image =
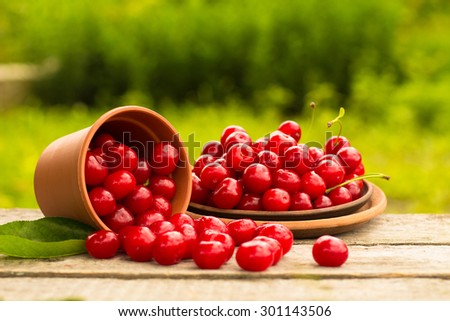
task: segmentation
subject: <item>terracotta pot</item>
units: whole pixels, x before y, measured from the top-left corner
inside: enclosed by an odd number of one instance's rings
[[[180,158],[180,164],[172,174],[176,184],[176,193],[171,202],[174,213],[187,211],[191,193],[191,175],[188,154],[175,128],[161,115],[147,108],[136,106],[125,106],[113,109],[102,115],[92,126],[70,134],[55,140],[44,150],[39,159],[35,170],[34,181],[35,195],[40,208],[45,216],[55,216],[72,218],[101,229],[109,229],[95,212],[89,199],[84,176],[85,157],[92,139],[98,131],[104,131],[113,135],[116,140],[120,141],[127,140],[123,143],[137,147],[140,153],[154,142],[168,141],[179,150]]]

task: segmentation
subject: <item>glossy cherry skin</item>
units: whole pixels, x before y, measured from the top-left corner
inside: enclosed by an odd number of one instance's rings
[[[172,173],[176,168],[179,162],[179,153],[177,149],[168,142],[160,142],[155,144],[153,150],[149,156],[149,163],[154,173],[161,175],[168,175]]]
[[[116,200],[120,200],[130,193],[136,186],[136,181],[134,175],[128,171],[124,170],[120,170],[113,172],[106,177],[103,186],[109,191],[112,193]]]
[[[345,187],[340,187],[333,189],[329,194],[328,192],[328,196],[331,201],[333,205],[339,205],[351,202],[353,200],[352,195],[349,190]]]
[[[164,220],[162,221],[157,221],[153,223],[149,226],[150,230],[157,236],[164,233],[176,230],[176,229],[175,225],[168,221]]]
[[[108,166],[111,171],[126,170],[132,173],[137,168],[138,164],[138,156],[135,151],[131,148],[125,145],[120,143],[115,144],[107,147],[105,152],[106,156],[104,157],[106,162]]]
[[[285,152],[283,158],[283,164],[284,168],[294,171],[299,175],[302,175],[307,172],[311,170],[315,162],[309,158],[308,146],[304,145],[296,145],[288,148]]]
[[[285,121],[279,125],[278,130],[290,136],[297,142],[299,142],[302,133],[300,125],[296,122],[292,120],[287,120]]]
[[[131,212],[128,209],[121,205],[117,205],[115,211],[111,214],[102,217],[102,221],[113,231],[117,233],[119,233],[121,229],[122,229],[127,226],[131,226],[135,224],[135,219]]]
[[[116,201],[113,195],[109,191],[102,187],[96,187],[88,193],[90,201],[97,215],[101,216],[105,216],[114,212],[116,208]]]
[[[353,174],[358,175],[356,176],[361,176],[365,174],[365,168],[363,163],[361,162],[358,167],[354,170]]]
[[[228,227],[227,226],[223,221],[216,217],[212,216],[201,216],[201,217],[195,220],[195,227],[198,235],[200,235],[205,231],[209,229],[224,233],[229,233]]]
[[[150,209],[153,203],[153,196],[151,192],[146,186],[138,185],[124,198],[123,203],[134,215],[137,215],[144,212],[149,209]]]
[[[310,196],[311,200],[313,200],[320,196],[324,194],[326,190],[326,186],[324,180],[318,175],[313,171],[309,172],[308,172],[301,176],[301,187],[300,191],[304,192]]]
[[[155,195],[160,195],[170,201],[175,195],[176,191],[176,185],[174,179],[170,177],[163,175],[155,175],[151,177],[150,178],[148,182],[148,187],[152,192]]]
[[[99,148],[104,151],[106,151],[108,147],[118,143],[114,138],[113,136],[107,133],[99,133],[101,134],[96,134],[92,142],[93,147],[95,148]]]
[[[312,252],[313,257],[317,264],[322,266],[333,267],[338,267],[342,265],[347,261],[349,253],[348,248],[346,244],[343,240],[336,237],[331,236],[327,235],[323,235],[316,240],[313,245]]]
[[[280,169],[274,173],[273,178],[273,187],[282,189],[286,191],[290,194],[294,193],[299,191],[301,186],[301,182],[300,178],[296,172],[286,169]]]
[[[329,138],[328,138],[326,142],[325,143],[325,154],[337,154],[337,153],[341,148],[345,147],[350,146],[350,142],[349,141],[346,137],[342,136],[333,136]]]
[[[290,206],[290,196],[288,192],[282,189],[278,188],[271,188],[264,193],[262,199],[263,208],[268,211],[287,211]]]
[[[98,185],[103,183],[109,172],[108,168],[102,165],[103,161],[100,157],[89,151],[87,151],[85,162],[85,180],[87,185],[93,186]]]
[[[274,260],[274,256],[270,245],[266,242],[259,240],[251,240],[240,245],[236,252],[236,259],[237,263],[243,270],[255,272],[263,271],[269,268],[273,264]]]
[[[195,162],[193,168],[193,173],[195,173],[199,178],[201,174],[201,172],[206,165],[211,163],[215,162],[216,158],[210,155],[206,154],[198,157]]]
[[[185,224],[189,224],[193,226],[195,225],[194,219],[189,215],[185,213],[175,213],[177,214],[173,214],[169,219],[169,221],[177,227],[178,227]]]
[[[160,213],[164,215],[165,219],[169,219],[172,214],[172,206],[169,200],[168,200],[162,196],[158,195],[154,195],[153,197],[153,201],[151,206],[150,209]]]
[[[252,219],[245,218],[243,219],[239,219],[230,221],[227,225],[228,227],[230,236],[232,237],[236,246],[238,246],[243,243],[251,240],[254,238],[257,225]]]
[[[243,193],[242,184],[237,180],[233,178],[228,177],[223,180],[217,185],[212,194],[212,199],[216,207],[224,209],[231,209],[235,207],[239,202]]]
[[[158,263],[162,265],[171,265],[179,263],[183,258],[185,254],[187,246],[183,236],[180,232],[176,231],[170,231],[165,233],[164,233],[157,236],[153,246],[153,259]]]
[[[198,236],[199,241],[217,241],[223,244],[224,248],[226,252],[226,261],[228,261],[232,256],[234,252],[235,247],[235,243],[233,238],[227,233],[224,233],[213,230],[205,230],[202,234]]]
[[[276,130],[270,134],[268,144],[268,150],[275,152],[278,155],[283,157],[284,153],[289,147],[297,145],[297,141],[295,139],[288,135],[278,130]]]
[[[86,241],[86,248],[89,254],[93,257],[99,259],[107,259],[111,258],[115,256],[120,246],[120,243],[118,235],[111,231],[102,230],[91,233],[87,238]]]
[[[258,154],[254,151],[252,147],[246,144],[235,144],[228,150],[225,157],[226,161],[226,166],[235,170],[236,171],[244,171],[251,163],[257,162],[258,158]]]
[[[257,236],[253,239],[256,241],[262,241],[267,243],[270,247],[273,254],[273,261],[272,265],[276,265],[280,260],[283,256],[283,250],[281,245],[280,242],[273,238],[265,236]]]
[[[306,193],[302,192],[297,192],[291,195],[291,201],[290,210],[294,211],[303,210],[309,210],[313,209],[313,207],[310,196]]]
[[[223,145],[225,151],[228,152],[231,147],[236,144],[243,144],[251,147],[252,143],[252,139],[251,138],[247,132],[237,131],[230,134],[225,141]]]
[[[148,227],[136,226],[130,226],[121,230],[119,237],[122,241],[122,245],[124,250],[131,260],[139,262],[144,262],[152,260],[153,245],[156,237],[151,231]]]
[[[362,160],[362,158],[360,152],[355,148],[350,146],[348,147],[344,147],[340,149],[337,153],[337,155],[347,175],[355,171],[358,166],[359,166]]]
[[[361,190],[360,186],[357,181],[356,181],[346,184],[345,186],[348,190],[350,193],[352,197],[352,200],[355,200],[360,198],[362,193],[362,188]]]
[[[150,177],[151,175],[151,169],[150,165],[147,160],[143,159],[139,159],[137,167],[133,173],[137,185],[144,185]]]
[[[251,146],[255,151],[255,152],[259,153],[266,150],[268,151],[268,147],[269,137],[267,136],[263,136],[265,137],[261,137],[254,141]]]
[[[264,165],[257,163],[255,163],[250,165],[244,170],[242,179],[242,183],[246,191],[252,193],[257,193],[262,194],[272,186],[272,176],[270,170]]]
[[[331,200],[328,196],[325,195],[321,195],[315,199],[313,203],[313,207],[316,209],[325,208],[333,206],[333,204]]]
[[[201,269],[219,269],[227,260],[227,254],[223,244],[218,241],[200,241],[195,247],[193,251],[192,257],[196,265]]]
[[[222,157],[222,156],[224,153],[224,148],[222,144],[218,141],[213,140],[208,142],[203,146],[202,152],[201,155],[207,154],[217,158]]]
[[[214,190],[217,185],[226,178],[229,177],[230,174],[227,168],[217,163],[212,163],[205,166],[202,171],[200,175],[200,184],[205,188],[210,190]]]
[[[220,141],[223,146],[225,144],[225,140],[229,137],[228,136],[234,132],[246,132],[246,131],[243,127],[236,125],[232,125],[225,127],[221,135]]]
[[[203,186],[202,186],[200,178],[194,173],[192,173],[192,188],[191,197],[190,201],[195,203],[202,204],[206,204],[209,198],[209,190]]]
[[[244,210],[252,210],[259,211],[263,210],[262,200],[262,196],[260,194],[250,193],[244,193],[236,206],[237,209]]]
[[[188,223],[176,226],[176,231],[180,232],[182,234],[184,239],[186,243],[186,250],[183,259],[188,259],[192,258],[194,250],[198,242],[198,237],[194,226]]]
[[[156,211],[150,209],[138,215],[135,219],[135,225],[140,226],[144,226],[149,227],[155,222],[161,221],[165,221],[165,219],[164,215]]]
[[[264,236],[272,238],[277,240],[281,244],[283,252],[283,255],[285,255],[291,250],[293,243],[294,239],[293,234],[287,227],[281,224],[273,223],[268,223],[270,224],[265,224],[261,226],[261,228],[257,230],[257,236]]]
[[[343,182],[345,174],[344,168],[336,161],[329,159],[324,159],[319,162],[315,171],[319,176],[321,176],[324,181],[327,188],[333,187]]]
[[[258,153],[258,161],[259,163],[264,165],[272,172],[274,172],[281,168],[282,168],[282,163],[279,156],[275,153],[272,151],[266,150],[264,150]]]

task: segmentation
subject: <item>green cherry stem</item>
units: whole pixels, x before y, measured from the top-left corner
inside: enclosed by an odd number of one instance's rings
[[[326,193],[328,193],[337,188],[340,187],[344,186],[351,182],[360,180],[368,178],[380,178],[388,180],[390,179],[390,176],[386,175],[382,173],[370,173],[368,174],[367,174],[350,179],[342,183],[335,186],[331,187],[326,190]]]
[[[327,127],[330,128],[334,123],[338,123],[340,127],[338,135],[337,135],[338,137],[341,136],[342,131],[343,127],[342,126],[341,119],[345,114],[345,109],[342,107],[340,107],[339,114],[337,117],[327,123]]]
[[[308,133],[310,133],[313,127],[314,122],[315,118],[316,105],[315,102],[311,102],[309,106],[312,109],[310,122],[308,130]]]

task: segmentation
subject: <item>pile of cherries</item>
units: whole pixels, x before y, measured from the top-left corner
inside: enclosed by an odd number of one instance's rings
[[[209,141],[203,147],[201,156],[196,159],[192,173],[192,189],[191,202],[223,209],[231,209],[267,211],[310,210],[344,204],[357,199],[361,196],[363,185],[362,180],[355,180],[341,186],[345,182],[363,175],[365,171],[360,152],[350,145],[349,140],[343,136],[333,136],[327,139],[324,148],[312,147],[299,142],[301,137],[301,128],[298,123],[289,120],[280,124],[278,129],[266,136],[253,141],[245,129],[235,125],[228,126],[223,130],[220,140]]]

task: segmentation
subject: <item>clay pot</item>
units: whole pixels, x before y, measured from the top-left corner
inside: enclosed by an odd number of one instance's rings
[[[174,213],[187,211],[191,193],[191,175],[188,154],[175,128],[161,115],[147,108],[136,106],[125,106],[113,109],[102,115],[92,126],[67,135],[54,141],[44,150],[39,159],[35,170],[34,185],[35,194],[39,207],[45,216],[72,218],[100,229],[109,229],[95,212],[89,199],[84,176],[85,159],[91,140],[98,131],[107,132],[113,135],[115,139],[135,147],[139,150],[139,155],[144,152],[144,148],[161,141],[168,141],[179,150],[180,162],[172,176],[176,184],[176,193],[171,202]]]

